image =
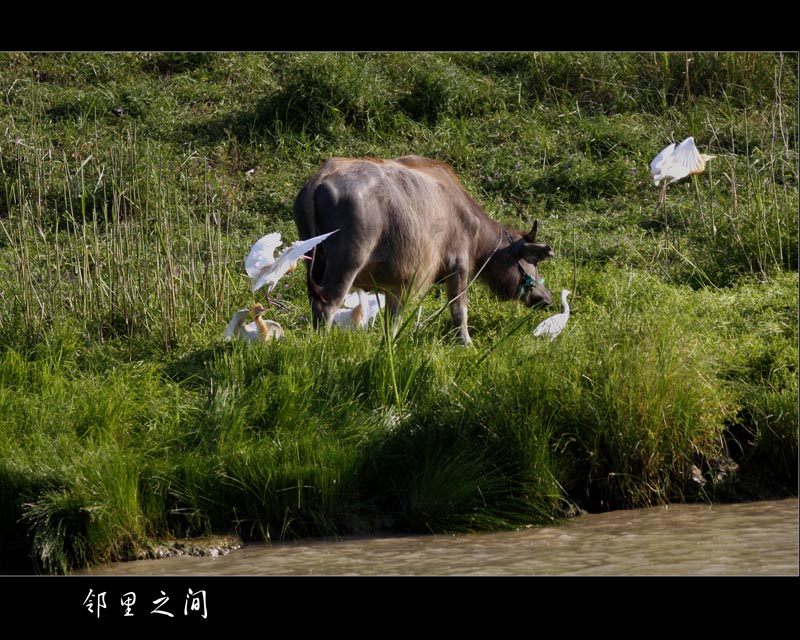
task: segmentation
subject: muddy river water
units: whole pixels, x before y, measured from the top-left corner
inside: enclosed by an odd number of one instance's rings
[[[525,576],[797,576],[800,570],[798,555],[798,499],[790,499],[721,505],[683,504],[578,516],[559,525],[488,534],[403,536],[306,540],[268,545],[252,544],[218,557],[175,557],[113,564],[78,573],[94,575],[172,576]]]

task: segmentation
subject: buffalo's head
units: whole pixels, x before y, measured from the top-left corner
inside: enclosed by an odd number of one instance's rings
[[[554,256],[554,252],[549,245],[535,242],[538,229],[538,219],[533,224],[531,231],[515,240],[509,235],[509,247],[512,257],[516,261],[518,281],[517,288],[517,297],[527,306],[541,305],[548,306],[552,304],[552,294],[544,285],[544,278],[539,275],[538,268],[539,262]]]

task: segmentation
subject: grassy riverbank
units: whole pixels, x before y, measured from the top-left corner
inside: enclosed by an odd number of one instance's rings
[[[0,500],[0,569],[33,561],[38,571],[52,572],[139,555],[157,539],[230,532],[254,540],[381,530],[466,532],[549,522],[577,509],[600,510],[693,500],[721,501],[797,494],[798,295],[797,56],[776,54],[398,54],[2,54],[0,58]],[[467,188],[497,220],[523,227],[538,217],[541,237],[557,254],[540,268],[557,301],[561,288],[571,289],[572,318],[555,342],[531,338],[535,324],[554,312],[498,302],[479,284],[469,291],[472,348],[456,345],[437,289],[411,307],[402,331],[392,339],[378,323],[371,332],[316,334],[309,325],[303,271],[288,277],[280,294],[292,311],[270,310],[288,337],[261,349],[220,341],[232,312],[253,302],[242,261],[253,241],[272,229],[296,239],[290,205],[303,180],[332,155],[398,156],[411,152],[453,163]],[[704,173],[668,187],[666,205],[654,215],[657,194],[647,165],[662,147],[691,135],[714,159]]]

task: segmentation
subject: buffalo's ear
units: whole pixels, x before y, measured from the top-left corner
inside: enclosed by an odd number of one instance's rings
[[[549,245],[542,243],[525,243],[521,248],[519,254],[521,258],[530,263],[536,264],[548,258],[554,257],[554,253],[552,249]]]
[[[538,219],[535,219],[532,228],[530,232],[526,234],[523,238],[527,243],[535,243],[536,238],[538,230]]]

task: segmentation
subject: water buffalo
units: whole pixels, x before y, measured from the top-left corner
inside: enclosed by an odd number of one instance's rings
[[[355,158],[334,158],[326,161],[301,189],[294,203],[294,217],[301,240],[337,229],[337,233],[317,247],[312,261],[307,261],[309,298],[315,327],[331,326],[333,316],[352,287],[385,290],[390,313],[397,314],[406,295],[426,292],[433,283],[446,282],[452,320],[464,345],[472,342],[468,333],[466,289],[476,274],[501,300],[519,299],[527,306],[552,304],[552,297],[538,273],[537,263],[555,254],[547,244],[536,243],[537,222],[530,232],[508,229],[491,219],[466,191],[454,171],[445,163],[417,156],[408,156],[395,159]]]

